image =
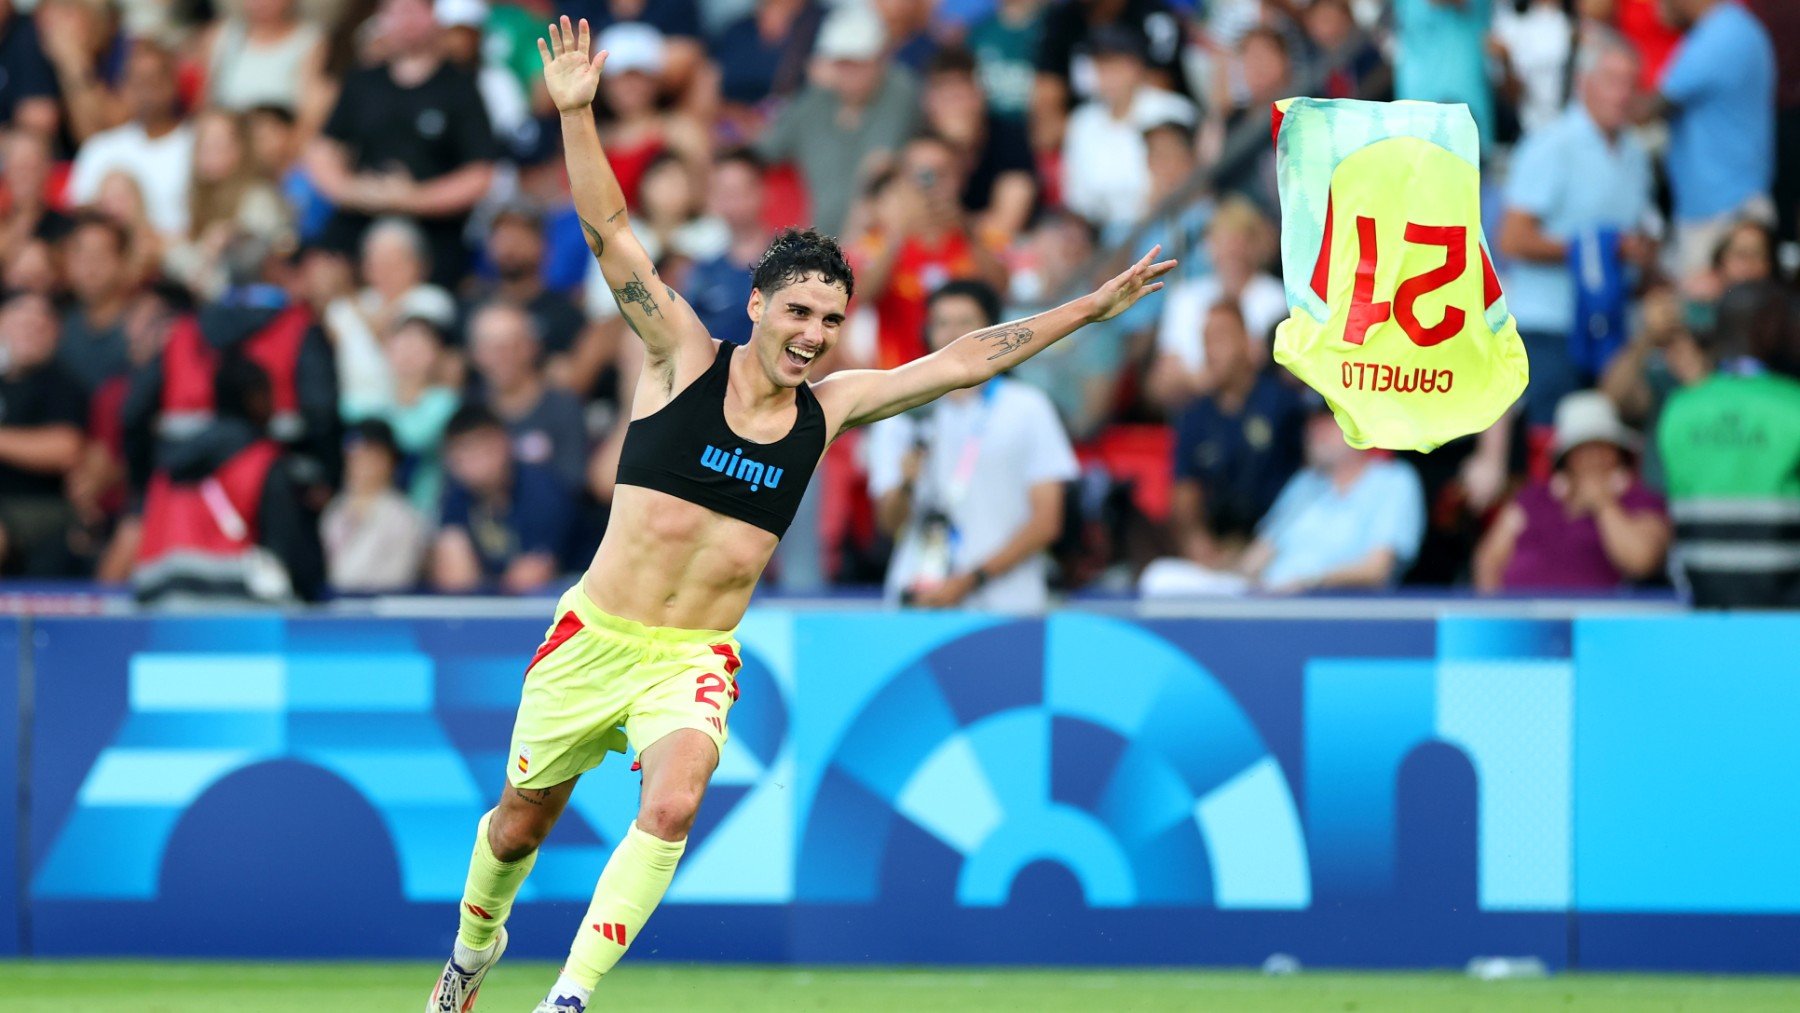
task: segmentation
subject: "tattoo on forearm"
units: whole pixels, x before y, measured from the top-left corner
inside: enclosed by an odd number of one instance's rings
[[[523,801],[534,806],[542,806],[549,800],[550,794],[549,789],[529,789],[514,787],[514,794]]]
[[[658,316],[658,305],[646,284],[634,272],[632,279],[622,287],[614,290],[615,297],[623,310],[627,304],[637,304],[646,318]]]
[[[605,244],[604,239],[598,230],[583,218],[577,217],[593,254],[597,260],[603,255]]]
[[[991,361],[1022,348],[1033,340],[1035,333],[1032,329],[1021,324],[1004,324],[975,335],[975,340],[988,345],[994,351],[987,357]]]
[[[626,213],[626,208],[622,207],[608,217],[607,222],[611,223],[616,221]]]

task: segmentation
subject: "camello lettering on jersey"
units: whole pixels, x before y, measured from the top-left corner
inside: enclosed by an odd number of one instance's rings
[[[728,453],[709,444],[702,450],[701,464],[710,470],[750,483],[752,493],[763,487],[777,488],[783,474],[783,469],[766,465],[743,456],[741,447]]]
[[[1403,368],[1381,363],[1345,362],[1341,367],[1343,388],[1382,392],[1391,391],[1401,393],[1448,393],[1452,388],[1454,377],[1452,370],[1419,367]]]

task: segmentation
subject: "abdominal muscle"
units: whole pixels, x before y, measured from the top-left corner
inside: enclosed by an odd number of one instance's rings
[[[779,542],[769,531],[656,490],[622,485],[616,487],[607,530],[583,579],[584,591],[602,611],[649,626],[731,631],[740,623],[756,584]]]

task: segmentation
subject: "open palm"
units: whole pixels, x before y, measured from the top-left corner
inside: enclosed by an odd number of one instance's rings
[[[569,112],[590,106],[593,102],[607,53],[603,50],[589,58],[590,30],[586,19],[579,20],[578,28],[572,25],[569,17],[563,16],[558,23],[548,25],[548,41],[538,38],[538,49],[543,63],[547,92],[560,112]]]
[[[1144,296],[1161,289],[1164,284],[1160,279],[1178,264],[1174,259],[1152,263],[1153,258],[1162,250],[1160,244],[1155,246],[1129,268],[1110,280],[1093,294],[1094,310],[1093,318],[1095,322],[1111,319],[1128,309]]]

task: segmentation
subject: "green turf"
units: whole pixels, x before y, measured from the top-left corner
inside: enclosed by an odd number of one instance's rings
[[[1800,1008],[1800,978],[1742,978],[1633,975],[1569,975],[1540,980],[1477,982],[1452,973],[1385,974],[1315,973],[1272,979],[1251,972],[1166,970],[816,969],[640,964],[616,971],[597,995],[596,1011],[724,1011],[748,1013],[830,1010],[864,1013],[935,1011],[1112,1013],[1116,1011],[1460,1011],[1792,1011]],[[352,1013],[420,1010],[437,968],[429,964],[253,964],[190,962],[0,961],[0,1008],[10,1013],[105,1010],[135,1013],[301,1013]],[[501,966],[480,997],[482,1013],[529,1013],[555,975],[554,965],[519,962]]]

